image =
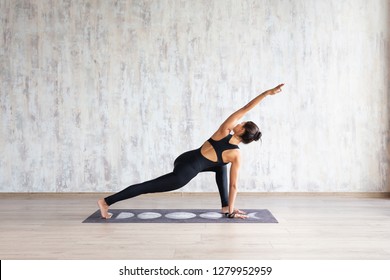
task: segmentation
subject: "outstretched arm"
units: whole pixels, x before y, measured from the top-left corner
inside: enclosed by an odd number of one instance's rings
[[[227,130],[231,131],[236,124],[236,123],[263,100],[266,96],[275,94],[281,92],[282,88],[285,84],[279,84],[279,85],[262,93],[253,99],[247,104],[243,107],[238,110],[231,115],[223,122],[218,130],[220,132]]]

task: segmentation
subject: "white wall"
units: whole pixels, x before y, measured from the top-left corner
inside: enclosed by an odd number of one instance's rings
[[[239,182],[240,191],[278,191],[390,192],[390,93],[389,72],[390,2],[385,0],[335,0],[189,1],[32,1],[0,0],[0,83],[0,123],[0,192],[71,192],[116,191],[130,184],[155,177],[171,170],[174,158],[182,152],[199,147],[231,112],[243,105],[258,93],[280,82],[286,82],[284,93],[265,100],[248,118],[258,123],[263,131],[263,142],[241,147],[245,160]],[[201,174],[182,191],[216,191],[213,175]]]

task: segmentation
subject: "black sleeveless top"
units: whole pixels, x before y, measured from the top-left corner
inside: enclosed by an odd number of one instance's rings
[[[238,145],[230,144],[229,142],[233,135],[229,134],[228,135],[220,140],[217,141],[212,139],[213,138],[209,138],[208,141],[212,146],[214,149],[216,153],[218,161],[218,163],[224,163],[222,158],[222,154],[225,150],[234,149],[239,149],[239,147]]]

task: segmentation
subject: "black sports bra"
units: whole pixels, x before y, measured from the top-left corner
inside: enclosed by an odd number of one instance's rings
[[[217,157],[219,163],[224,163],[222,158],[222,154],[225,150],[234,149],[239,149],[239,147],[240,146],[229,143],[229,142],[233,135],[229,134],[228,135],[220,140],[217,141],[212,139],[213,138],[209,138],[208,141],[212,146],[214,149],[216,153]]]

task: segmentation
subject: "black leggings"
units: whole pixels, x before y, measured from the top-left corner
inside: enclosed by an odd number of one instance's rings
[[[228,206],[227,175],[227,168],[226,164],[213,162],[205,158],[201,153],[199,149],[186,152],[182,154],[175,160],[173,172],[167,174],[152,180],[137,184],[132,185],[121,191],[105,198],[106,204],[111,205],[119,201],[134,197],[142,194],[173,191],[184,186],[195,177],[198,173],[210,171],[216,173],[216,181],[219,191],[222,207]]]

